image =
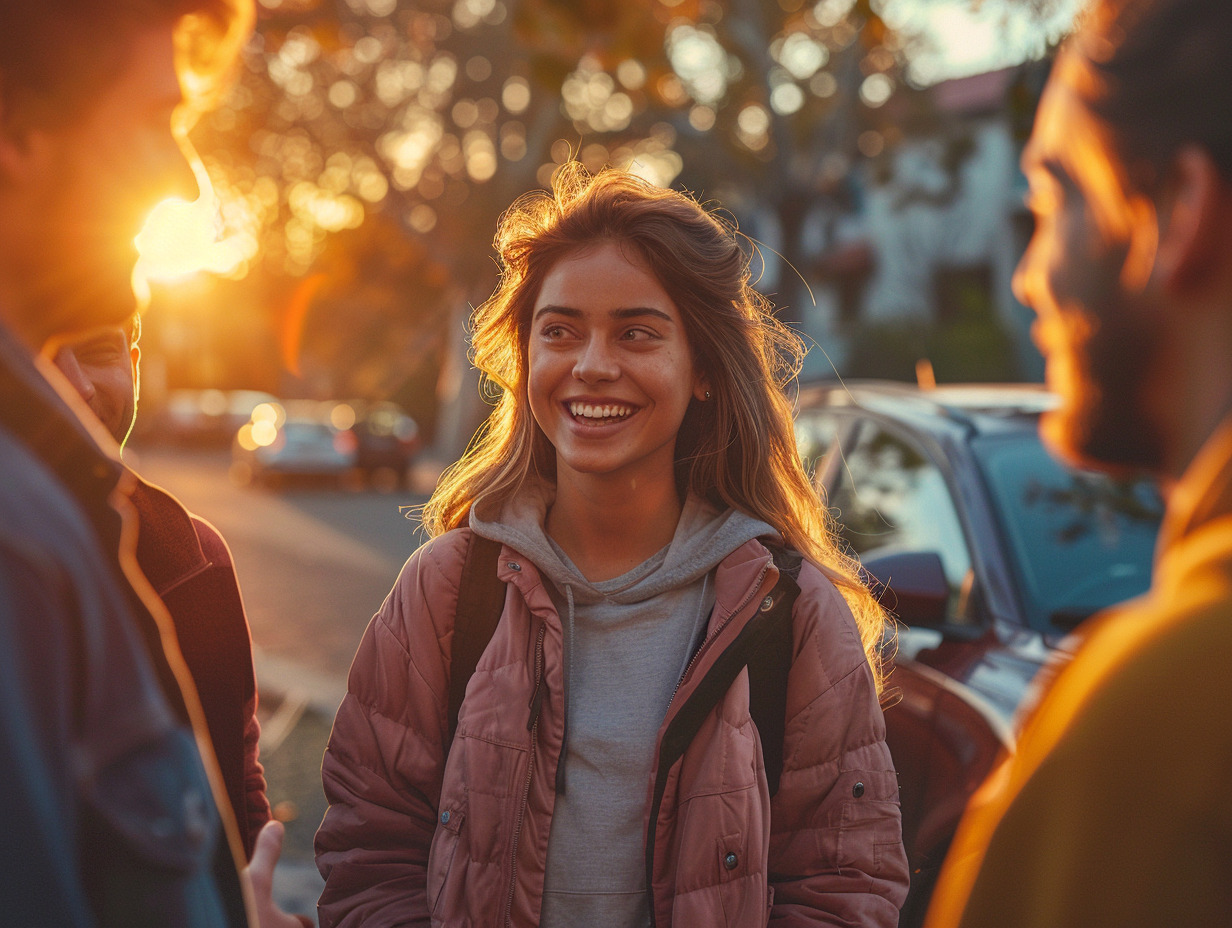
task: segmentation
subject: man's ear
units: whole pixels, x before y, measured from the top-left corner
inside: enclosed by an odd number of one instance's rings
[[[1232,193],[1208,152],[1194,144],[1179,149],[1173,159],[1167,183],[1157,205],[1159,229],[1156,275],[1165,288],[1175,291],[1200,286],[1215,265],[1223,261],[1224,240],[1232,226]]]
[[[0,184],[19,183],[29,177],[31,170],[30,155],[31,157],[30,132],[17,124],[6,107],[4,96],[3,76],[0,74]]]

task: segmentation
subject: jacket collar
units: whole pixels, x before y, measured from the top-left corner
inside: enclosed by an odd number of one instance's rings
[[[745,609],[750,601],[763,587],[768,589],[778,579],[769,550],[757,538],[742,544],[723,559],[717,567],[715,577],[716,601],[710,627],[711,634],[738,611]]]
[[[1232,414],[1219,426],[1202,447],[1168,497],[1168,503],[1157,546],[1157,562],[1171,549],[1216,518],[1232,513]]]
[[[192,515],[172,495],[134,474],[134,484],[130,498],[138,513],[140,529],[137,538],[137,558],[143,572],[160,597],[164,597],[173,589],[209,568],[211,562],[203,550]]]

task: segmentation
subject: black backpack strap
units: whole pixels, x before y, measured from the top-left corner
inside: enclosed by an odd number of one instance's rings
[[[789,567],[781,570],[778,581],[762,602],[757,613],[718,657],[688,701],[670,723],[662,738],[658,770],[661,780],[689,746],[705,718],[724,696],[742,669],[750,667],[750,714],[756,709],[761,718],[753,718],[762,740],[763,760],[769,778],[773,768],[772,794],[776,791],[782,768],[782,741],[785,724],[786,683],[792,657],[793,606],[801,590]],[[779,712],[774,722],[764,713]],[[799,558],[797,554],[794,570],[798,574]]]
[[[496,573],[502,544],[472,532],[462,569],[455,618],[449,679],[448,730],[444,753],[446,757],[456,731],[459,711],[464,698],[467,685],[483,652],[496,630],[505,602],[505,584]]]
[[[762,701],[753,688],[773,688],[779,695],[766,699],[759,712],[773,711],[769,707],[776,702],[779,714],[777,724],[754,718],[762,740],[763,760],[772,796],[777,789],[782,767],[782,743],[785,709],[786,681],[792,658],[793,608],[801,590],[790,570],[780,567],[779,580],[763,600],[756,614],[716,659],[686,703],[669,723],[661,738],[656,779],[651,798],[649,822],[657,822],[670,769],[684,754],[706,717],[722,699],[742,669],[750,667],[750,713]],[[652,825],[647,834],[646,859],[648,887],[654,884],[652,870],[656,830]],[[765,668],[758,671],[758,680],[753,678],[754,664]],[[778,567],[780,554],[770,548]],[[762,734],[762,723],[770,730],[770,735]],[[795,570],[798,575],[799,558],[796,554]]]
[[[748,661],[750,714],[758,731],[762,747],[763,761],[771,797],[777,792],[783,766],[783,746],[786,716],[787,681],[793,657],[793,630],[791,607],[799,591],[797,580],[802,560],[799,553],[775,546],[767,545],[781,574],[780,585],[794,591],[789,599],[784,597],[772,607],[779,612],[760,644],[751,654]]]

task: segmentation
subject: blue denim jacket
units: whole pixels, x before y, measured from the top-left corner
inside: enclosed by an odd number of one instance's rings
[[[221,926],[247,923],[237,872],[181,695],[158,641],[157,624],[125,579],[120,560],[121,518],[109,503],[124,475],[119,462],[102,451],[39,372],[29,354],[0,327],[0,771],[0,925],[114,925]]]

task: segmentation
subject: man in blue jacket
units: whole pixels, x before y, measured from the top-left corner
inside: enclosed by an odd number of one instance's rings
[[[5,0],[0,6],[0,474],[0,770],[0,925],[244,925],[250,908],[239,874],[239,837],[227,807],[214,799],[221,787],[199,703],[163,607],[136,565],[129,477],[111,439],[37,355],[54,350],[56,340],[96,325],[121,322],[132,314],[133,239],[150,207],[168,193],[195,196],[196,188],[182,148],[189,107],[180,82],[189,69],[210,71],[245,34],[251,19],[251,0]],[[213,62],[187,58],[205,48],[215,53]]]
[[[215,526],[186,509],[174,495],[138,477],[130,498],[137,515],[137,563],[170,614],[181,652],[200,699],[214,752],[247,857],[252,857],[260,831],[271,818],[263,769],[259,760],[259,726],[251,634],[229,548]],[[140,316],[135,314],[126,325],[105,326],[61,346],[52,361],[122,449],[132,428],[139,394]]]

